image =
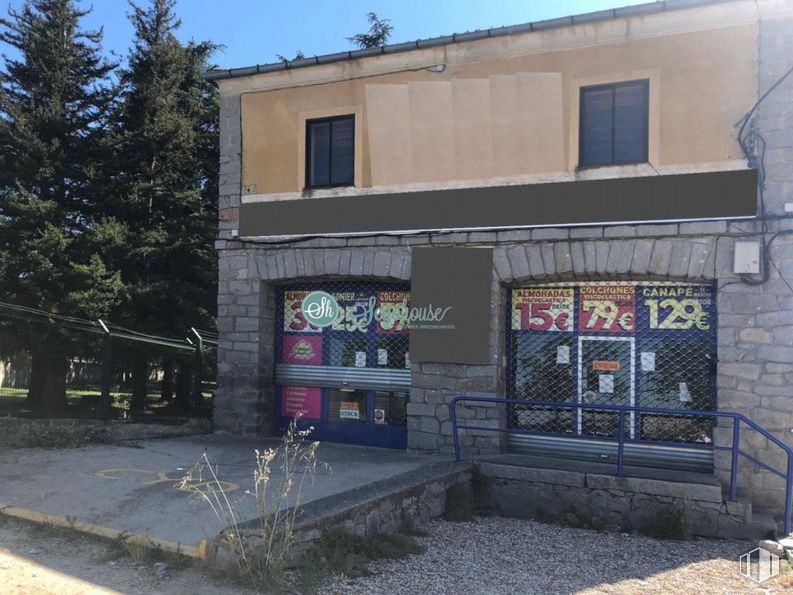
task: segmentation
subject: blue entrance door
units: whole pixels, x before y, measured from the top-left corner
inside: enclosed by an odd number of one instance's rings
[[[319,419],[301,419],[298,426],[302,429],[314,427],[309,439],[387,448],[404,449],[407,445],[406,410],[408,396],[406,392],[340,389],[321,389],[322,399],[321,415]],[[283,433],[289,425],[290,418],[281,416],[278,421],[278,431]],[[283,389],[279,391],[280,399],[289,398]]]

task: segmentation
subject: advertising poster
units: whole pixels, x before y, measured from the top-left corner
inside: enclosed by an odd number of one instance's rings
[[[407,335],[409,330],[409,320],[410,292],[404,291],[381,291],[376,294],[377,319],[376,334],[392,334]]]
[[[363,333],[367,332],[374,319],[374,304],[375,300],[374,296],[369,295],[359,292],[354,292],[334,292],[332,294],[339,304],[339,316],[336,321],[331,326],[332,331],[341,331]]]
[[[304,419],[319,420],[321,417],[321,393],[322,389],[305,387],[283,386],[281,396],[281,415],[284,417],[292,417],[300,413]]]
[[[641,330],[660,330],[677,331],[710,332],[714,327],[715,322],[714,318],[715,306],[712,286],[680,285],[658,285],[640,287],[642,299]]]
[[[343,401],[340,403],[339,418],[344,419],[352,419],[356,420],[360,419],[360,415],[359,404],[354,401]]]
[[[282,363],[288,364],[307,365],[322,365],[322,336],[314,336],[288,335],[283,337],[283,342]]]
[[[584,332],[613,333],[625,333],[634,332],[636,328],[636,285],[604,284],[602,285],[587,285],[580,287],[579,326],[579,331]]]
[[[541,287],[543,288],[514,289],[512,293],[512,330],[552,331],[557,332],[572,332],[574,325],[574,291],[573,287],[563,288]]]
[[[309,324],[302,313],[301,308],[303,298],[311,292],[307,291],[286,291],[284,294],[284,305],[283,328],[285,332],[316,333],[321,333],[322,329]]]

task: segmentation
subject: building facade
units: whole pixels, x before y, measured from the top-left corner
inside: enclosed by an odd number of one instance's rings
[[[729,475],[729,456],[699,446],[731,444],[732,426],[684,411],[731,411],[746,415],[788,443],[793,443],[793,236],[784,232],[793,228],[793,76],[783,78],[793,64],[793,3],[785,0],[667,2],[258,67],[209,71],[221,93],[219,356],[215,419],[218,430],[248,435],[272,435],[299,412],[319,439],[450,454],[454,445],[448,404],[457,394],[528,400],[537,404],[505,407],[473,404],[459,413],[481,426],[520,432],[465,432],[460,443],[468,455],[510,451],[604,461],[611,456],[602,439],[617,436],[615,410],[561,408],[552,404],[624,405],[670,410],[670,414],[631,412],[623,427],[632,463]],[[459,285],[460,295],[486,288],[480,358],[411,355],[420,327],[410,308],[423,288],[415,277],[420,258],[439,247],[466,250],[436,275]],[[741,490],[758,506],[778,506],[784,499],[784,482],[748,463],[740,468]],[[339,309],[329,326],[314,326],[303,313],[303,300],[318,290],[330,295]],[[777,466],[785,467],[784,453],[762,438],[747,434],[741,447]],[[472,272],[465,287],[467,256],[473,248],[489,250],[487,278]],[[455,352],[456,335],[434,335]]]

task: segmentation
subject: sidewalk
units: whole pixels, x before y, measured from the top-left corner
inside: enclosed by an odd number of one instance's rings
[[[61,450],[25,450],[7,451],[0,454],[0,506],[12,506],[117,530],[146,535],[152,538],[194,547],[204,540],[212,539],[224,527],[206,504],[175,488],[175,484],[199,461],[205,451],[234,500],[238,502],[243,521],[255,517],[255,508],[251,497],[243,493],[253,487],[254,450],[278,446],[279,440],[243,439],[219,435],[203,435],[180,438],[142,440],[136,447],[100,446]],[[318,452],[319,461],[330,466],[318,465],[314,483],[307,482],[303,489],[303,502],[315,500],[415,469],[438,460],[427,456],[409,455],[402,451],[326,443],[321,443]]]

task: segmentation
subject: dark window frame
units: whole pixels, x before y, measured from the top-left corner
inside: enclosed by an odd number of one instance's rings
[[[649,79],[638,79],[627,81],[585,86],[579,87],[579,142],[578,169],[586,169],[624,165],[640,164],[649,162],[649,106],[650,98]],[[615,123],[616,104],[614,91],[619,87],[635,86],[642,83],[644,90],[644,112],[643,116],[644,132],[644,143],[643,152],[639,159],[632,160],[616,160]],[[612,93],[611,107],[612,113],[611,133],[612,137],[611,146],[612,159],[607,163],[584,163],[584,139],[586,128],[584,97],[586,92],[599,89],[611,89]]]
[[[344,114],[344,115],[307,119],[305,122],[305,188],[310,189],[316,189],[342,187],[355,186],[355,135],[356,129],[355,114]],[[311,133],[312,125],[316,124],[329,123],[328,154],[328,164],[329,178],[332,171],[333,121],[351,120],[352,124],[352,167],[350,180],[341,183],[322,185],[315,185],[311,183],[312,172],[311,167],[311,156],[312,152]]]

